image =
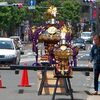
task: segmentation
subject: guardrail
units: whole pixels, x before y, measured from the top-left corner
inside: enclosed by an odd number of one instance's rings
[[[38,70],[44,70],[46,68],[43,66],[35,66],[21,65],[10,65],[10,67],[0,67],[0,70],[17,70],[15,69],[23,70],[24,69],[37,71]],[[75,71],[88,71],[92,72],[93,71],[93,67],[89,67],[81,66],[82,67],[76,66],[78,67],[72,67],[72,70]],[[52,67],[48,67],[47,65],[47,70],[54,70],[56,68]]]

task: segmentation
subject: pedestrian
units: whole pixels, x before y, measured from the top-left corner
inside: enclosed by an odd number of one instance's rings
[[[100,34],[97,34],[93,36],[93,39],[94,43],[91,49],[90,56],[91,57],[90,62],[94,61],[92,62],[94,62],[94,68],[93,66],[94,74],[94,89],[95,91],[91,94],[93,95],[97,95],[98,93],[98,80],[100,72]]]

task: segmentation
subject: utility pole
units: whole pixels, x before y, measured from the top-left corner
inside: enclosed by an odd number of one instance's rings
[[[93,31],[93,20],[92,15],[93,3],[90,2],[89,4],[90,8],[90,19],[91,31]]]
[[[100,13],[99,8],[100,10],[99,3],[97,3],[97,33],[99,33],[100,31],[100,21],[99,23],[100,18],[99,15],[100,15],[99,11]]]
[[[83,0],[83,3],[89,6],[89,16],[90,28],[92,32],[97,32],[97,0]]]

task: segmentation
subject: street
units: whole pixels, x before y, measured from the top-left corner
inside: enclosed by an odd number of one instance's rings
[[[100,56],[100,0],[0,0],[0,100],[100,100],[100,79],[99,75],[100,71],[99,72]],[[92,63],[89,62],[91,59]],[[91,52],[91,57],[90,55]]]
[[[20,71],[21,72],[17,75],[16,76],[15,71],[1,70],[0,72],[1,78],[3,82],[3,86],[7,86],[6,87],[5,89],[1,89],[0,94],[0,98],[2,98],[4,100],[40,100],[38,99],[45,100],[50,100],[52,99],[52,95],[39,95],[38,97],[38,92],[39,84],[37,76],[37,71],[28,71],[29,83],[32,86],[30,87],[19,87],[17,86],[21,84],[21,82],[22,72]],[[92,73],[91,71],[91,76],[85,76],[85,72],[73,72],[74,76],[71,80],[72,87],[73,91],[74,99],[77,100],[88,100],[86,99],[88,95],[87,92],[90,91],[91,88],[94,88],[90,86],[92,85],[93,78],[92,77]],[[26,50],[25,49],[25,54],[21,56],[21,64],[25,64],[30,65],[35,61],[35,57],[34,54],[31,49],[31,45],[30,48]],[[87,59],[86,61],[87,57],[86,56],[88,52],[86,51],[80,51],[79,56],[78,54],[78,58],[80,57],[80,59],[78,61],[78,66],[84,66],[82,65],[86,66],[87,64],[86,65]],[[70,100],[70,96],[68,95],[69,96],[61,95],[56,95],[56,99],[59,100]],[[23,89],[25,91],[22,94],[18,92],[21,90],[19,89]],[[84,57],[80,56],[82,55],[84,55]]]

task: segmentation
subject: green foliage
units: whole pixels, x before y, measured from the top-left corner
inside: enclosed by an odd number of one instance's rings
[[[36,8],[33,13],[34,13],[34,17],[33,15],[34,19],[32,20],[36,23],[41,23],[46,20],[45,19],[44,17],[46,16],[44,16],[47,9],[51,4],[47,1],[43,2],[40,2],[40,4],[36,6]]]
[[[18,7],[10,7],[11,11],[11,16],[10,14],[11,17],[9,23],[10,21],[9,26],[8,32],[9,31],[12,31],[13,32],[16,28],[20,26],[21,22],[26,19],[26,15],[27,13],[25,8],[18,9]],[[10,29],[11,30],[9,30],[9,29]]]
[[[8,7],[4,6],[5,7],[0,7],[0,30],[6,31],[12,33],[18,26],[19,28],[19,26],[23,20],[26,20],[27,11],[28,10],[24,7],[20,9],[16,6],[12,6]],[[15,3],[19,1],[17,0],[0,0],[0,2],[5,2],[10,1],[7,3]]]
[[[54,2],[51,2],[51,0],[42,0],[38,0],[38,4],[37,2],[38,5],[36,5],[36,9],[32,10],[29,10],[25,7],[24,7],[20,9],[17,8],[19,7],[0,7],[0,30],[8,31],[12,31],[13,33],[13,30],[17,28],[21,23],[22,21],[27,19],[34,24],[35,23],[40,23],[44,21],[45,21],[46,18],[44,17],[48,7],[52,5],[56,6],[57,8],[58,6],[58,19],[61,20],[68,21],[66,20],[74,21],[78,21],[80,18],[80,7],[81,7],[80,3],[76,0],[52,0]],[[5,1],[9,1],[9,3],[15,3],[19,1],[17,0],[0,0],[0,1],[4,2]],[[29,0],[25,0],[26,4],[28,1]]]
[[[46,17],[45,19],[45,13],[47,9],[50,5],[54,5],[54,6],[58,7],[58,19],[61,20],[68,21],[69,20],[73,22],[73,21],[77,22],[75,21],[79,21],[80,17],[80,13],[81,5],[79,2],[80,1],[74,0],[53,0],[53,4],[51,1],[52,0],[46,0],[48,1],[41,2],[36,9],[38,9],[34,12],[37,12],[35,16],[40,16],[38,17],[39,21],[41,18],[39,17],[43,16],[45,21]]]
[[[11,9],[8,7],[0,7],[0,30],[2,30],[2,29],[6,31],[8,29],[10,21],[11,21]]]
[[[27,15],[26,8],[25,7],[20,9],[19,8],[14,6],[15,7],[0,7],[0,30],[6,31],[12,33],[18,26],[19,28],[19,24],[20,25],[22,21],[26,19],[26,13]]]
[[[6,0],[0,0],[0,2],[6,2]]]
[[[68,1],[64,1],[61,5],[61,7],[63,8],[59,9],[59,19],[61,20],[68,21],[66,20],[73,21],[78,21],[80,18],[80,10],[81,6],[80,3],[74,0],[66,0]]]
[[[97,0],[97,2],[100,2],[100,0]]]

